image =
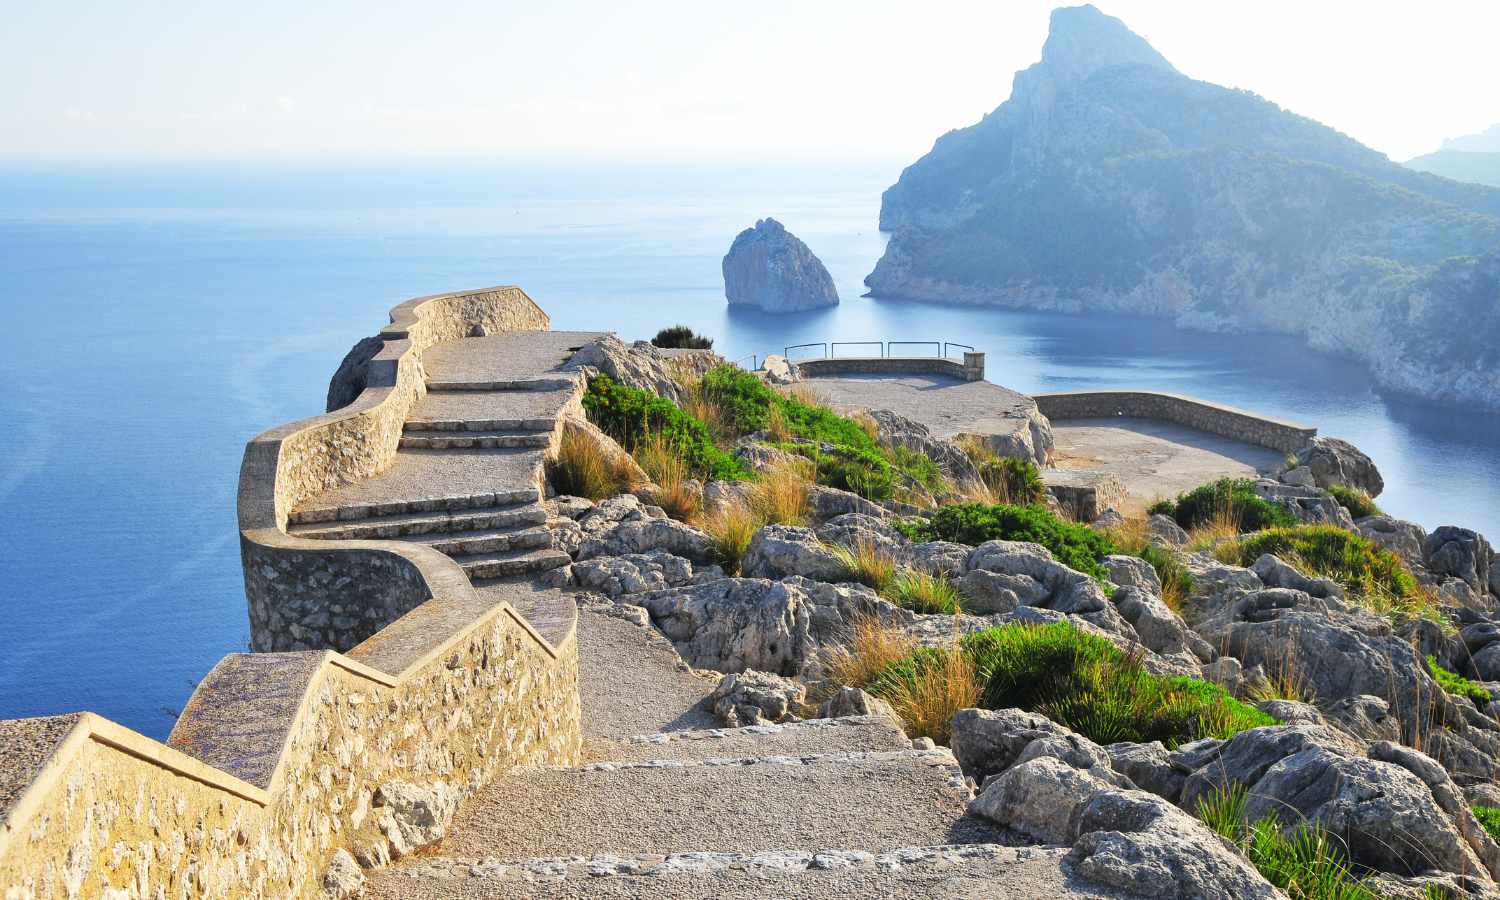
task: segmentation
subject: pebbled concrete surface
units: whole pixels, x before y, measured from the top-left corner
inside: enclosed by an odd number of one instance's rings
[[[544,451],[537,449],[494,449],[426,450],[403,449],[398,451],[390,466],[378,475],[328,490],[311,499],[304,507],[319,509],[369,505],[506,491],[538,485],[544,459]],[[536,498],[540,500],[540,486]]]
[[[845,409],[886,409],[926,425],[935,437],[948,438],[961,433],[992,434],[1009,434],[1029,428],[1028,412],[1034,410],[1036,404],[1029,397],[987,381],[967,382],[938,375],[876,376],[843,375],[845,376],[804,379],[802,383],[823,396],[835,407]]]
[[[835,752],[902,750],[910,747],[910,741],[898,728],[882,719],[868,718],[845,718],[816,720],[778,725],[753,726],[731,729],[713,729],[670,732],[615,741],[594,741],[588,758],[614,761],[679,760],[774,755],[798,755]]]
[[[655,630],[580,607],[578,633],[582,719],[586,759],[612,758],[598,755],[591,747],[591,741],[603,738],[623,738],[672,730],[717,728],[719,724],[707,701],[717,681],[688,671],[665,637]]]
[[[604,336],[608,332],[526,331],[453,341],[432,347],[424,354],[422,362],[429,382],[484,382],[534,379],[546,373],[559,371],[575,349]]]

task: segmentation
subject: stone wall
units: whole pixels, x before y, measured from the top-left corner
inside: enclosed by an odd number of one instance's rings
[[[844,357],[804,359],[794,361],[801,376],[807,378],[854,374],[937,374],[968,381],[982,380],[984,375],[984,353],[966,353],[963,361],[937,357]]]
[[[1126,417],[1153,419],[1177,423],[1206,432],[1290,453],[1306,447],[1317,434],[1316,428],[1263,416],[1234,408],[1175,394],[1134,391],[1101,391],[1039,394],[1033,397],[1042,413],[1050,420]]]
[[[314,895],[337,849],[374,864],[410,851],[432,832],[423,833],[382,800],[403,783],[448,809],[501,771],[520,764],[576,764],[580,751],[576,640],[571,633],[559,648],[548,647],[508,606],[499,606],[450,636],[422,626],[431,641],[411,664],[394,674],[365,663],[391,657],[389,647],[356,648],[348,657],[330,652],[231,655],[219,663],[194,693],[165,746],[91,714],[0,722],[0,744],[8,753],[1,775],[0,883],[12,898],[201,896],[271,898]]]

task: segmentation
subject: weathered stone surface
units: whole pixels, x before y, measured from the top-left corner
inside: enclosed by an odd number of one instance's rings
[[[726,298],[730,304],[751,306],[770,312],[792,312],[837,305],[839,299],[832,277],[806,244],[786,230],[780,222],[768,217],[737,235],[722,264]]]
[[[327,393],[326,411],[331,412],[350,405],[367,387],[369,362],[384,348],[384,340],[377,336],[361,338],[348,352],[331,379]]]
[[[770,354],[762,361],[762,369],[765,374],[766,380],[773,384],[784,385],[793,384],[799,381],[800,377],[797,367],[784,356],[777,354]]]
[[[916,544],[909,547],[908,552],[914,566],[930,573],[957,577],[965,571],[968,558],[973,548],[967,545],[944,541],[934,541]]]
[[[656,550],[643,554],[631,554],[619,557],[600,557],[578,561],[571,568],[572,578],[579,587],[601,593],[611,598],[687,584],[694,580],[695,574],[691,562],[661,550]],[[721,576],[722,572],[715,567],[708,567]]]
[[[1064,843],[1071,841],[1075,835],[1070,826],[1076,811],[1097,794],[1107,790],[1112,786],[1089,770],[1076,768],[1056,757],[1044,756],[1031,759],[1009,768],[989,781],[970,806],[969,813],[991,820],[1043,842]]]
[[[400,848],[399,856],[442,839],[457,809],[460,795],[443,781],[424,786],[400,781],[385,782],[376,789],[372,802],[377,820],[392,843],[393,849]]]
[[[1296,486],[1267,479],[1259,479],[1253,488],[1258,496],[1285,509],[1303,523],[1312,524],[1331,524],[1353,531],[1356,527],[1348,511],[1323,489]]]
[[[739,673],[732,673],[722,678],[711,696],[715,713],[728,728],[794,720],[806,699],[806,686],[796,681],[766,672],[749,670]]]
[[[1348,442],[1336,438],[1318,437],[1297,453],[1299,464],[1309,468],[1317,486],[1323,488],[1337,484],[1365,491],[1372,497],[1378,496],[1383,490],[1384,482],[1375,464],[1368,456]]]
[[[1008,613],[1020,606],[1036,606],[1077,617],[1109,633],[1134,640],[1135,634],[1116,608],[1107,599],[1101,586],[1091,578],[1054,560],[1049,551],[1039,545],[1022,542],[991,541],[974,548],[967,562],[967,571],[959,583],[970,600],[969,609],[973,612]]]
[[[1357,529],[1361,535],[1395,553],[1410,566],[1419,567],[1424,564],[1423,548],[1427,539],[1427,532],[1418,524],[1383,515],[1363,518],[1356,522]]]
[[[944,474],[957,483],[978,483],[980,479],[979,471],[966,453],[952,441],[934,437],[927,426],[889,410],[875,409],[868,413],[878,426],[878,440],[883,446],[903,448],[921,453],[936,462]]]
[[[770,525],[757,530],[741,562],[742,570],[747,577],[778,579],[794,575],[803,576],[817,581],[834,582],[850,580],[848,570],[812,529],[786,525]]]
[[[1068,730],[1046,718],[1017,709],[989,710],[971,708],[958,711],[951,722],[951,747],[965,773],[979,782],[1013,766],[1029,743],[1040,738],[1072,734]]]
[[[893,722],[900,723],[900,718],[892,706],[885,700],[878,698],[859,688],[844,686],[818,708],[819,718],[838,718],[860,716],[872,716],[885,718]]]
[[[647,483],[651,481],[632,456],[611,437],[581,415],[568,415],[563,418],[563,430],[565,435],[580,438],[594,447],[595,451],[613,467],[624,475],[633,486]]]
[[[1338,583],[1326,578],[1312,578],[1305,576],[1291,566],[1272,554],[1263,554],[1250,566],[1251,570],[1267,587],[1284,588],[1300,591],[1322,599],[1344,600],[1344,589]]]
[[[1300,465],[1282,473],[1279,478],[1283,483],[1302,487],[1317,487],[1316,478],[1311,468],[1305,465]]]
[[[1171,517],[1159,513],[1150,515],[1148,519],[1148,529],[1153,537],[1170,546],[1180,546],[1186,544],[1189,538],[1187,532]]]
[[[1105,748],[1114,770],[1128,778],[1133,784],[1142,789],[1175,803],[1179,797],[1190,770],[1172,760],[1171,755],[1159,740],[1148,743],[1123,742],[1112,744]]]
[[[1391,712],[1390,704],[1382,698],[1371,695],[1359,695],[1334,702],[1327,707],[1327,713],[1330,720],[1360,740],[1368,742],[1383,740],[1400,740],[1400,726]]]
[[[1217,655],[1210,644],[1189,628],[1186,624],[1158,595],[1149,593],[1135,587],[1123,587],[1117,589],[1110,599],[1143,645],[1160,656],[1176,661],[1193,669],[1197,664],[1212,662]]]
[[[850,492],[821,485],[810,485],[808,496],[809,510],[816,519],[825,520],[849,513],[860,513],[877,517],[885,517],[890,514],[884,507]]]
[[[568,360],[568,369],[587,367],[602,372],[618,382],[638,389],[650,391],[675,402],[682,401],[682,389],[674,376],[680,364],[670,353],[645,341],[638,341],[628,346],[615,335],[607,335],[582,347]]]
[[[1458,577],[1482,596],[1489,591],[1489,571],[1495,560],[1495,554],[1484,536],[1472,530],[1453,526],[1441,526],[1428,537],[1423,546],[1424,565],[1435,575]]]
[[[601,556],[622,556],[659,550],[698,562],[710,562],[713,556],[712,543],[707,534],[684,523],[668,518],[642,518],[622,522],[599,536],[586,538],[579,549],[578,558],[584,560]],[[586,515],[584,525],[586,531],[589,526]]]
[[[1139,557],[1123,555],[1109,555],[1100,562],[1109,575],[1111,582],[1117,586],[1137,588],[1149,594],[1159,597],[1162,591],[1161,581],[1154,568],[1147,562]]]
[[[703,584],[639,595],[639,604],[650,612],[653,622],[674,644],[683,658],[695,667],[734,673],[752,668],[781,675],[795,675],[815,660],[816,650],[811,634],[812,608],[807,596],[800,588],[779,582],[746,578],[727,578]]]
[[[781,468],[796,466],[803,463],[804,458],[785,450],[755,441],[745,441],[735,448],[734,454],[737,459],[750,470],[761,473]]]
[[[358,895],[365,885],[365,877],[354,857],[346,850],[341,848],[335,851],[322,880],[322,895],[330,900],[345,900]]]

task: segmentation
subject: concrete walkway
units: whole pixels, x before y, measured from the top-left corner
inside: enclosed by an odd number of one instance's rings
[[[1010,434],[1028,428],[1028,412],[1036,406],[1029,397],[987,381],[967,382],[943,375],[855,375],[808,378],[800,382],[824,397],[834,406],[841,409],[884,409],[926,425],[934,436],[947,439],[962,433],[987,434]]]
[[[1141,514],[1154,500],[1171,497],[1221,477],[1250,478],[1273,472],[1282,464],[1284,453],[1174,424],[1147,419],[1111,418],[1066,420],[1052,423],[1054,439],[1054,468],[1043,473],[1046,481],[1092,482],[1113,476],[1126,490],[1126,514]]]

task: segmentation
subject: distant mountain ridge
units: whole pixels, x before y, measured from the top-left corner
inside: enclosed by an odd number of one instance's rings
[[[1011,98],[975,125],[943,135],[883,196],[879,225],[892,234],[886,251],[866,282],[875,296],[1069,311],[1106,310],[1171,316],[1185,326],[1217,330],[1270,330],[1304,335],[1314,347],[1356,355],[1389,387],[1446,401],[1500,403],[1500,191],[1405,168],[1351,138],[1254,95],[1187,78],[1122,22],[1087,6],[1055,10],[1040,62],[1016,74]]]
[[[1464,152],[1491,153],[1500,152],[1500,123],[1491,126],[1482,132],[1450,139],[1445,142],[1441,149]]]

